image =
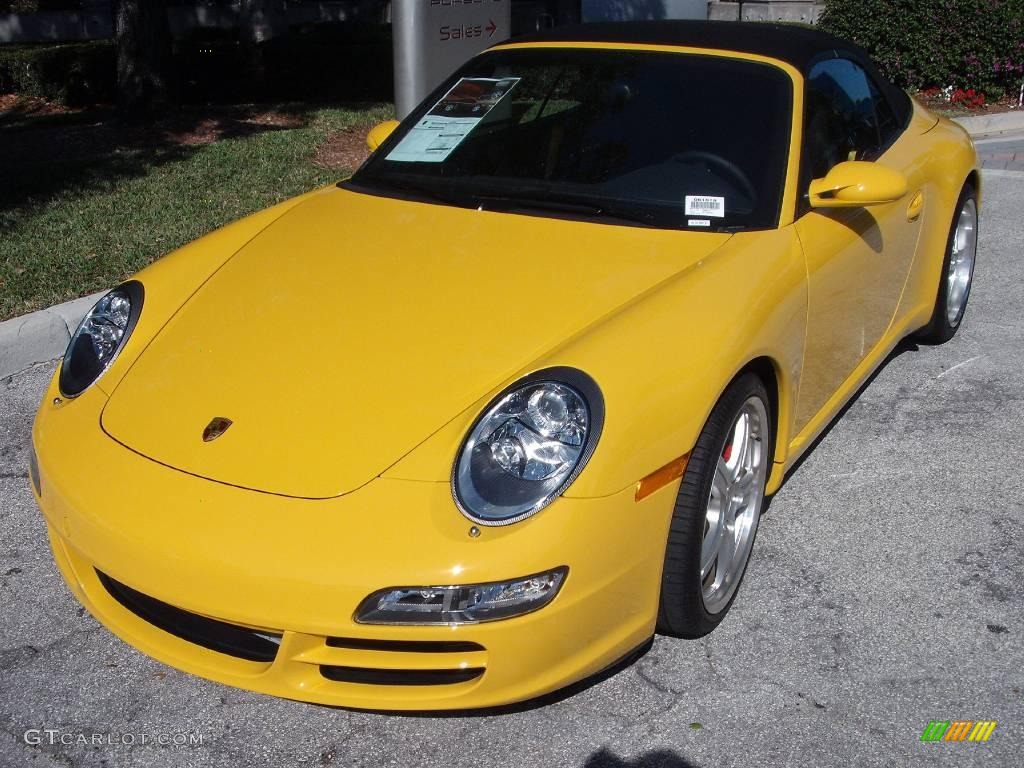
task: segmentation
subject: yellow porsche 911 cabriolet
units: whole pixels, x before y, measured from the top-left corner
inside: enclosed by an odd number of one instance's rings
[[[500,44],[465,64],[402,122],[379,125],[367,138],[375,152],[351,178],[235,222],[162,259],[102,297],[77,329],[37,415],[31,476],[60,570],[77,598],[117,636],[161,661],[213,680],[274,695],[333,705],[389,710],[478,708],[526,700],[593,676],[646,644],[656,631],[691,639],[713,631],[732,605],[752,551],[764,499],[903,336],[939,342],[952,338],[964,316],[975,262],[980,184],[975,151],[963,129],[931,114],[884,79],[859,48],[814,30],[770,25],[654,22],[584,25]]]

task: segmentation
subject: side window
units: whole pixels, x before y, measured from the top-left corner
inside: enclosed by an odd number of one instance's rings
[[[887,111],[885,119],[887,133],[897,128],[895,118],[862,68],[850,60],[838,58],[820,62],[812,68],[806,80],[805,107],[805,174],[808,180],[822,177],[835,165],[843,161],[871,159],[884,144],[881,132],[876,102],[883,103]]]
[[[868,82],[875,108],[878,124],[881,148],[886,148],[892,143],[900,132],[902,128],[890,103],[881,93],[873,80],[869,77]]]

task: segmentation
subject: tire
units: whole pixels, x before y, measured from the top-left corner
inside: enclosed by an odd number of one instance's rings
[[[770,398],[760,377],[746,372],[733,381],[714,407],[694,447],[676,499],[666,547],[657,628],[660,633],[693,639],[710,633],[724,618],[734,601],[749,561],[765,496],[764,491],[774,451],[774,424]],[[702,579],[701,561],[706,539],[710,558]],[[722,503],[723,496],[731,498],[743,491],[743,504]],[[743,424],[753,437],[740,443]],[[732,531],[727,524],[730,516],[734,519]],[[721,464],[722,475],[715,478]]]
[[[970,294],[976,258],[978,223],[977,195],[973,186],[968,182],[961,191],[950,227],[932,316],[929,322],[917,335],[918,340],[928,344],[941,344],[952,338],[956,333],[962,321]]]

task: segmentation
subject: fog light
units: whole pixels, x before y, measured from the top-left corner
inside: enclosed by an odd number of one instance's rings
[[[375,592],[363,601],[357,610],[355,620],[360,623],[375,624],[449,624],[476,623],[508,618],[537,610],[552,601],[564,582],[569,568],[561,567],[548,572],[509,581],[470,585],[409,587],[389,588]]]
[[[36,495],[41,497],[41,485],[39,469],[36,454],[33,446],[32,448],[31,446],[29,456],[29,475]]]

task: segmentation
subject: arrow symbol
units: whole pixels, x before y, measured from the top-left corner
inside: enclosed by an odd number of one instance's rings
[[[497,28],[493,20],[489,20],[489,22],[485,29],[488,33],[488,37],[492,37]]]

